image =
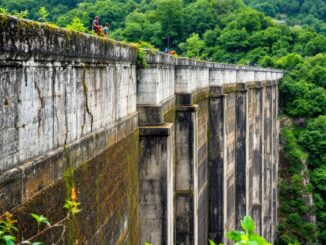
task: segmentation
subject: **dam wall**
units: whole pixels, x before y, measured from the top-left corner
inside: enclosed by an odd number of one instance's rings
[[[0,15],[0,215],[10,211],[18,221],[18,240],[25,239],[36,233],[37,228],[29,214],[36,213],[44,215],[54,224],[65,218],[64,202],[71,196],[72,188],[76,188],[81,210],[67,226],[63,243],[100,244],[143,244],[147,242],[154,244],[207,244],[208,239],[226,243],[225,232],[240,228],[240,220],[248,213],[254,218],[257,232],[270,241],[274,241],[277,222],[278,120],[278,84],[284,71],[255,67],[212,63],[185,58],[176,58],[170,55],[145,49],[144,65],[136,65],[138,49],[134,46],[62,29],[53,26]],[[41,237],[45,243],[54,242],[59,236],[58,231],[51,230]]]

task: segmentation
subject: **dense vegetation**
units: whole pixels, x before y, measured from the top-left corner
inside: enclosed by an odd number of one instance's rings
[[[271,17],[275,18],[279,20],[285,20],[288,24],[292,25],[296,24],[305,25],[308,27],[312,28],[319,32],[326,34],[326,23],[325,25],[326,17],[326,4],[325,0],[244,0],[248,5],[253,7]]]
[[[282,114],[295,119],[301,118],[303,122],[299,126],[293,125],[288,126],[281,132],[286,143],[285,152],[288,167],[281,169],[280,198],[280,207],[279,244],[295,243],[312,244],[318,239],[320,244],[326,244],[326,73],[326,52],[325,19],[326,9],[324,0],[246,0],[245,2],[274,18],[281,18],[286,13],[289,24],[303,24],[299,26],[280,25],[262,13],[248,7],[240,0],[152,0],[77,0],[73,1],[63,0],[40,1],[24,0],[0,0],[0,12],[7,12],[36,20],[48,21],[73,30],[90,32],[92,19],[98,14],[101,24],[110,21],[110,38],[132,42],[147,41],[162,50],[168,47],[184,55],[218,62],[250,64],[285,69],[287,73],[280,86],[281,110]],[[317,216],[317,224],[311,218],[312,214]],[[309,196],[313,196],[314,206],[309,201]]]

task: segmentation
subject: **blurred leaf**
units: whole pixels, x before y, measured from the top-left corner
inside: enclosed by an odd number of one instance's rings
[[[241,225],[244,230],[246,230],[249,236],[254,233],[255,227],[254,222],[250,216],[246,215],[241,222]]]
[[[38,225],[43,224],[48,225],[46,226],[50,226],[50,223],[47,218],[42,215],[38,215],[34,213],[31,213],[31,216],[37,221]]]
[[[239,241],[241,240],[241,236],[245,233],[241,231],[232,231],[227,233],[227,238],[228,238],[234,241]]]

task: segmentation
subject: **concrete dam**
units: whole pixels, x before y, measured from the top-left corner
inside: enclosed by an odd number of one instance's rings
[[[76,187],[81,210],[67,226],[62,244],[143,244],[147,242],[155,245],[166,244],[203,245],[208,243],[208,239],[226,243],[225,232],[240,228],[240,220],[247,214],[254,218],[257,232],[271,242],[275,240],[277,220],[278,124],[278,83],[283,75],[283,71],[256,67],[211,63],[187,58],[176,58],[167,54],[145,50],[145,65],[136,65],[138,49],[133,46],[80,33],[72,32],[48,25],[0,15],[0,214],[10,211],[17,220],[17,240],[33,236],[38,230],[29,213],[42,214],[55,224],[66,216],[63,206],[72,185]],[[50,244],[58,238],[59,231],[52,229],[41,237],[44,244]]]

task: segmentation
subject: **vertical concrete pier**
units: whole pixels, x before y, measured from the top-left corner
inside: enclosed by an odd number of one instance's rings
[[[241,219],[248,213],[247,208],[248,202],[247,198],[248,190],[247,178],[248,179],[247,173],[248,161],[247,157],[248,137],[247,124],[248,126],[247,100],[247,90],[246,83],[237,83],[236,100],[236,139],[235,156],[236,162],[235,166],[236,180],[236,201],[235,199],[236,207],[236,221],[236,229],[241,229]]]
[[[249,188],[248,192],[249,196],[248,200],[249,212],[250,216],[255,220],[256,230],[259,234],[262,234],[262,192],[263,190],[262,186],[263,176],[262,178],[263,170],[263,146],[262,142],[263,138],[263,91],[262,82],[252,82],[248,84],[248,98],[249,130],[249,145],[248,143],[249,153],[248,155],[249,159]]]
[[[197,146],[197,140],[198,136],[197,132],[198,116],[198,105],[192,105],[178,105],[176,111],[176,171],[175,178],[176,182],[175,199],[176,204],[175,215],[175,230],[176,244],[195,244],[195,221],[198,217],[195,212],[198,208],[197,198],[198,188],[196,182],[198,178],[198,173],[196,170],[198,169]]]
[[[140,196],[139,200],[140,210],[139,214],[141,222],[141,244],[145,244],[145,242],[150,242],[153,244],[171,244],[168,240],[168,235],[169,211],[169,194],[172,190],[170,188],[173,181],[171,174],[173,165],[173,155],[172,157],[173,147],[172,142],[173,132],[171,134],[172,124],[164,124],[160,126],[156,126],[140,127],[140,176],[139,174],[140,181],[139,186]]]
[[[222,86],[216,86],[214,82],[214,86],[211,86],[210,90],[209,111],[209,127],[210,131],[209,136],[209,167],[210,171],[209,178],[209,238],[215,241],[223,241],[224,238],[225,210],[224,202],[226,193],[225,188],[226,186],[224,181],[225,179],[225,111],[225,96]]]
[[[207,133],[208,131],[208,100],[209,72],[210,64],[206,62],[201,62],[188,59],[178,59],[176,69],[176,101],[177,105],[176,118],[176,206],[175,214],[176,222],[176,244],[199,244],[203,241],[207,240],[208,230],[208,157],[207,159],[208,147]]]
[[[273,212],[273,192],[272,194],[273,188],[273,154],[272,156],[273,150],[273,124],[272,126],[273,120],[272,116],[273,110],[272,105],[273,99],[272,86],[271,82],[267,81],[269,82],[265,82],[264,105],[264,144],[263,142],[264,148],[264,168],[263,177],[264,181],[263,187],[264,185],[263,204],[263,225],[264,223],[263,235],[266,239],[271,240],[272,238],[272,222],[273,216],[272,218]]]
[[[165,55],[162,53],[153,53],[149,50],[145,50],[147,53],[146,61],[149,67],[139,67],[137,71],[137,108],[139,112],[140,152],[140,180],[139,191],[140,197],[139,206],[141,229],[141,245],[146,242],[154,244],[174,244],[173,228],[174,192],[174,181],[175,135],[174,117],[175,109],[174,80],[174,72],[175,59],[171,56]]]

